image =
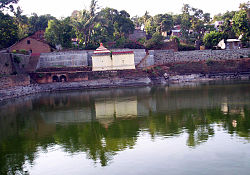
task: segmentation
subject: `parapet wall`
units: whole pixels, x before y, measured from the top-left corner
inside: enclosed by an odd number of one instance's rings
[[[236,59],[244,57],[249,57],[250,53],[250,49],[238,49],[236,50],[203,50],[187,51],[175,52],[171,50],[157,50],[151,51],[154,55],[154,62],[156,65],[159,64],[169,63],[178,62],[185,62],[214,60],[221,60]]]
[[[88,66],[88,52],[86,51],[73,51],[69,52],[60,52],[46,53],[42,53],[39,60],[37,67],[38,68],[57,67],[81,67]]]
[[[179,62],[205,61],[210,60],[221,60],[236,59],[244,57],[249,57],[250,53],[250,49],[239,49],[235,50],[203,50],[187,51],[175,52],[172,50],[150,50],[146,60],[145,61],[145,67],[150,66],[156,64],[156,65],[168,63]],[[61,52],[45,53],[41,54],[37,67],[37,68],[60,67],[81,67],[92,66],[92,59],[93,51],[71,51],[69,52]],[[146,53],[145,49],[115,49],[114,51],[133,51],[134,53],[135,65],[137,65],[146,57]]]
[[[68,52],[60,52],[46,53],[42,53],[39,60],[37,67],[37,69],[41,68],[56,67],[79,67],[92,66],[92,59],[93,51],[70,51]],[[135,65],[137,65],[146,55],[145,49],[115,49],[111,51],[113,51],[117,52],[124,51],[133,51],[135,56]]]

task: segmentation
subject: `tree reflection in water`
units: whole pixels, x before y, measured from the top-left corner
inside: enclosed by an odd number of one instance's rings
[[[99,163],[103,166],[107,166],[116,154],[121,151],[128,149],[133,149],[141,132],[146,132],[150,134],[152,138],[159,137],[167,138],[172,137],[177,137],[183,134],[188,134],[187,141],[187,146],[194,148],[207,141],[216,134],[214,127],[217,126],[221,127],[231,135],[236,135],[243,138],[248,142],[250,141],[250,116],[249,112],[250,104],[249,84],[235,84],[237,85],[217,86],[202,86],[183,88],[167,88],[163,87],[107,90],[99,91],[44,94],[40,97],[29,97],[2,105],[0,109],[1,114],[0,121],[0,160],[1,174],[13,174],[18,173],[25,174],[25,163],[33,164],[40,150],[46,151],[55,145],[59,145],[63,148],[64,152],[74,154],[82,152],[86,153],[88,159],[92,159],[95,163]]]

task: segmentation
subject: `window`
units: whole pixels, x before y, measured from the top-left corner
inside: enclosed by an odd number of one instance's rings
[[[30,40],[27,40],[27,44],[30,44],[31,43]]]

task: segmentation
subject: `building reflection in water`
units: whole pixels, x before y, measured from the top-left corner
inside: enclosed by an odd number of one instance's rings
[[[249,86],[240,86],[240,90],[235,86],[223,87],[197,86],[191,87],[183,87],[133,88],[90,91],[63,93],[47,94],[43,94],[39,97],[33,96],[7,103],[0,107],[1,116],[0,117],[0,165],[4,172],[11,170],[16,171],[16,166],[21,169],[27,157],[32,162],[36,157],[36,153],[38,149],[38,145],[46,150],[52,145],[61,145],[66,151],[71,153],[78,152],[85,152],[89,158],[96,162],[99,160],[102,166],[106,166],[117,152],[122,151],[129,148],[132,149],[136,143],[140,132],[148,132],[153,139],[156,136],[166,138],[173,137],[177,137],[184,133],[187,133],[187,146],[194,148],[199,145],[206,142],[215,135],[214,125],[219,124],[230,134],[250,140],[249,132],[250,126],[250,97]],[[15,151],[10,158],[6,156],[10,150]]]

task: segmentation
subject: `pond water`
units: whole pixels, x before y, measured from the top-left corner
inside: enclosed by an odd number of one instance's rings
[[[233,82],[235,83],[205,84],[191,84],[184,86],[128,88],[122,88],[98,90],[63,92],[38,94],[4,102],[0,107],[0,174],[30,174],[34,175],[55,174],[71,174],[104,175],[108,174],[131,175],[152,175],[181,174],[192,175],[197,174],[201,175],[214,174],[249,174],[250,170],[250,82]]]

